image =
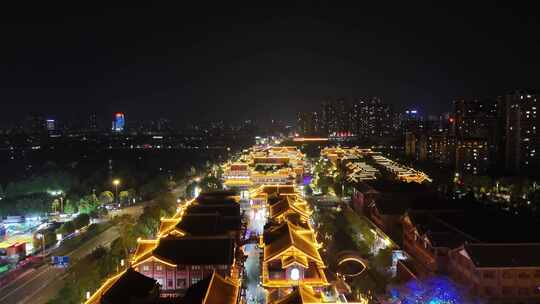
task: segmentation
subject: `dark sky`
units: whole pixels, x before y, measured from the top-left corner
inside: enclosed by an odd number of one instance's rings
[[[32,111],[58,117],[83,116],[93,110],[103,115],[112,115],[112,111],[125,111],[127,118],[166,117],[176,120],[223,117],[227,119],[255,117],[292,119],[297,111],[304,109],[314,110],[325,97],[381,96],[388,102],[398,107],[415,106],[429,113],[449,110],[452,97],[498,95],[515,88],[540,88],[540,26],[536,8],[527,6],[503,7],[490,2],[457,7],[410,6],[411,0],[399,6],[385,0],[380,6],[366,5],[339,8],[305,3],[278,8],[214,7],[211,1],[204,7],[194,8],[187,5],[188,1],[176,1],[180,5],[127,8],[33,6],[30,2],[24,7],[2,8],[0,15],[0,119],[5,120],[20,118]]]

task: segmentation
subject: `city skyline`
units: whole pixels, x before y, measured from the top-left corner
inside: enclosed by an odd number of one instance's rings
[[[1,55],[9,60],[2,63],[0,98],[5,108],[0,118],[6,121],[22,115],[30,108],[41,113],[55,113],[62,116],[78,111],[93,111],[111,113],[122,111],[137,119],[145,116],[178,120],[196,117],[211,119],[221,116],[262,116],[270,112],[278,119],[291,121],[300,109],[315,109],[319,103],[330,97],[381,96],[384,101],[399,108],[418,107],[429,113],[450,111],[452,99],[504,93],[517,89],[537,89],[538,43],[533,37],[538,28],[538,19],[525,7],[501,7],[476,5],[440,9],[406,6],[388,10],[372,5],[355,8],[332,8],[322,4],[315,7],[298,7],[263,9],[237,9],[232,15],[224,15],[219,8],[181,10],[160,6],[125,9],[93,8],[80,12],[68,7],[47,6],[23,17],[16,13],[5,17],[2,33],[6,40]],[[211,107],[217,111],[207,111]]]
[[[0,302],[6,304],[154,304],[158,303],[245,304],[398,304],[405,303],[484,304],[540,303],[540,77],[540,17],[532,5],[470,2],[466,5],[410,2],[357,2],[353,7],[318,1],[269,7],[249,7],[230,2],[178,3],[149,2],[129,7],[46,3],[3,6],[0,15],[2,46],[0,50]]]

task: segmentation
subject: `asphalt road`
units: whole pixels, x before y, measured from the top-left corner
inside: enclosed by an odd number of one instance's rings
[[[65,270],[55,268],[46,263],[40,267],[17,279],[12,283],[4,288],[0,291],[0,303],[6,304],[19,303],[35,303],[39,304],[44,303],[53,298],[58,291],[63,285],[61,278],[65,275]],[[69,254],[71,261],[80,259],[91,252],[95,248],[101,245],[105,246],[109,245],[112,241],[118,237],[119,233],[116,227],[111,227],[82,245]]]
[[[62,269],[58,269],[46,264],[38,268],[29,270],[26,274],[19,277],[11,283],[0,290],[0,303],[5,304],[23,304],[27,303],[38,304],[44,304],[51,300],[64,285],[63,279],[66,275],[66,271]],[[90,253],[98,246],[107,246],[120,235],[116,227],[112,227],[96,236],[79,247],[70,253],[70,261],[75,261]],[[137,205],[112,212],[111,216],[126,214],[130,214],[136,217],[142,213],[144,207],[152,201],[148,201]],[[182,183],[171,192],[176,195],[182,195],[184,194],[187,183]]]

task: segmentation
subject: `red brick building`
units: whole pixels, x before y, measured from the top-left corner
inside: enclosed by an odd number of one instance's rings
[[[465,286],[468,286],[473,294],[489,299],[491,303],[540,303],[540,243],[530,244],[466,244],[449,252],[450,272],[451,277]]]
[[[183,293],[183,291],[204,278],[211,275],[214,271],[223,276],[230,276],[235,265],[235,243],[233,239],[229,238],[163,238],[147,244],[155,248],[145,254],[140,254],[133,262],[133,267],[138,271],[148,277],[155,279],[161,287],[161,295],[174,297]],[[142,250],[144,246],[138,246]]]

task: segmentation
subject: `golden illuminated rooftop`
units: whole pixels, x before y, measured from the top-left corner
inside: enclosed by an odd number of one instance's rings
[[[269,206],[269,212],[270,218],[280,221],[286,216],[292,213],[298,214],[303,221],[307,221],[312,213],[306,201],[302,199],[298,196],[292,195],[287,195],[280,198],[279,201]]]
[[[334,301],[330,300],[323,299],[321,293],[315,291],[312,287],[305,284],[299,284],[293,291],[281,298],[274,301],[268,302],[268,304],[335,304],[344,303],[339,300]],[[357,302],[346,302],[352,304],[366,304],[368,303],[367,299],[363,299]]]
[[[268,185],[263,184],[254,189],[250,191],[250,196],[254,196],[261,195],[265,196],[272,195],[299,195],[299,193],[294,185],[281,185],[277,184],[271,185],[266,184]]]
[[[100,287],[85,303],[88,304],[113,303],[123,303],[131,297],[136,298],[142,301],[153,301],[158,298],[158,286],[156,280],[143,275],[137,272],[133,268],[129,268],[107,279]]]
[[[267,241],[270,243],[264,245],[264,257],[263,259],[266,263],[276,259],[286,259],[291,256],[297,256],[303,259],[307,259],[316,263],[324,267],[324,263],[318,251],[320,246],[317,242],[313,231],[309,229],[305,229],[295,225],[287,221],[278,226],[270,228],[268,231],[264,231],[267,236],[265,242]]]
[[[114,284],[126,271],[123,271],[107,279],[100,287],[85,303],[86,304],[100,304],[101,302],[101,298],[102,294],[111,288]]]
[[[240,288],[240,284],[239,282],[228,277],[224,278],[214,271],[202,303],[203,304],[236,304],[239,294]]]
[[[280,299],[269,303],[270,304],[322,304],[322,298],[319,293],[316,293],[311,287],[304,284],[300,284],[297,289]]]
[[[154,249],[159,245],[159,239],[153,240],[148,240],[138,239],[137,242],[137,247],[135,252],[132,258],[131,263],[132,266],[135,267],[144,262],[152,258]]]

